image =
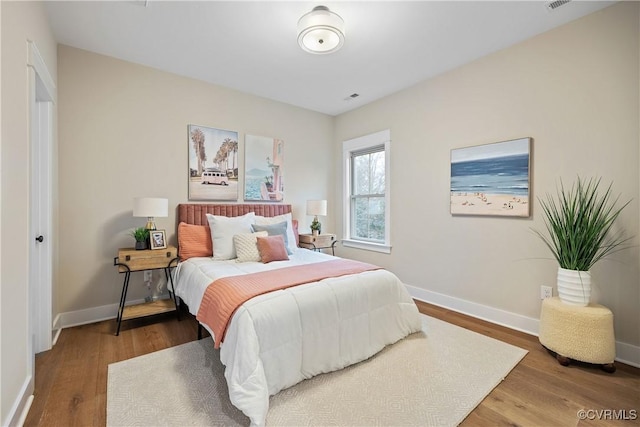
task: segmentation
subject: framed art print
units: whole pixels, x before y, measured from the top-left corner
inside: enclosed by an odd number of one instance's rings
[[[237,201],[238,197],[238,132],[194,125],[188,125],[188,200],[212,201],[217,200],[230,200]]]
[[[245,135],[245,169],[244,182],[245,188],[244,201],[259,201],[282,202],[284,198],[284,141],[276,138],[249,135]]]
[[[165,230],[152,230],[149,232],[150,248],[151,250],[159,249],[163,249],[167,247],[166,240],[166,235]]]
[[[521,138],[513,140],[451,150],[451,161],[450,210],[452,215],[479,215],[521,217],[530,217],[530,168],[531,138]]]

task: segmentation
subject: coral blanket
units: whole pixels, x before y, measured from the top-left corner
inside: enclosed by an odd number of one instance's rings
[[[315,282],[328,278],[360,273],[382,268],[371,264],[345,259],[338,259],[318,263],[302,265],[243,275],[225,277],[212,282],[206,290],[196,317],[198,321],[208,326],[214,334],[215,342],[215,348],[219,348],[224,336],[229,322],[233,314],[239,306],[253,297],[270,292],[308,283]]]

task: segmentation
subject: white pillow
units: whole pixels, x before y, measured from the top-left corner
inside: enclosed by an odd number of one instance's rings
[[[213,247],[213,260],[226,260],[236,258],[236,252],[233,241],[233,236],[237,234],[248,233],[252,232],[251,226],[255,221],[255,213],[251,212],[242,216],[236,217],[229,217],[206,214],[211,232]]]
[[[268,237],[268,231],[257,231],[259,232],[237,234],[232,237],[237,255],[237,262],[247,262],[251,261],[260,262],[261,258],[257,245],[257,237]]]
[[[255,219],[255,224],[260,225],[270,225],[285,221],[287,222],[287,248],[290,254],[297,250],[295,234],[294,233],[292,221],[292,216],[290,212],[286,214],[280,215],[272,217],[256,216]]]

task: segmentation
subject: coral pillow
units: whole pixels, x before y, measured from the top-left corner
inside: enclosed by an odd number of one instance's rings
[[[209,227],[205,226],[188,224],[184,222],[180,222],[178,229],[178,236],[179,254],[182,261],[192,257],[210,257],[213,255],[211,235]]]
[[[283,235],[273,235],[275,236],[261,237],[257,237],[257,246],[262,263],[267,263],[275,261],[289,260],[285,245]]]
[[[289,253],[295,252],[297,248],[297,240],[296,235],[294,231],[292,215],[293,214],[289,213],[285,214],[272,217],[255,216],[255,224],[262,225],[269,225],[285,221],[287,222],[287,240],[286,242]]]
[[[287,221],[282,222],[273,224],[265,225],[253,224],[252,228],[254,232],[264,231],[268,232],[268,236],[278,235],[282,235],[284,239],[285,247],[287,250],[288,254],[294,253],[289,249],[288,244]]]

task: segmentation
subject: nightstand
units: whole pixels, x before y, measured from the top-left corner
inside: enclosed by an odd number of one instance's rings
[[[174,294],[173,279],[170,273],[171,268],[178,264],[177,248],[169,245],[166,249],[150,250],[136,250],[133,248],[121,248],[118,252],[118,256],[114,258],[114,266],[118,266],[118,273],[125,273],[117,317],[117,325],[116,336],[119,335],[120,328],[122,321],[162,313],[173,311],[178,312]],[[155,270],[158,269],[163,269],[166,277],[170,298],[165,300],[158,300],[127,306],[125,306],[131,272],[150,270]]]
[[[299,234],[299,243],[300,247],[316,251],[321,251],[324,249],[331,249],[333,255],[335,255],[335,246],[337,242],[336,234],[321,234],[317,235],[309,234]]]

